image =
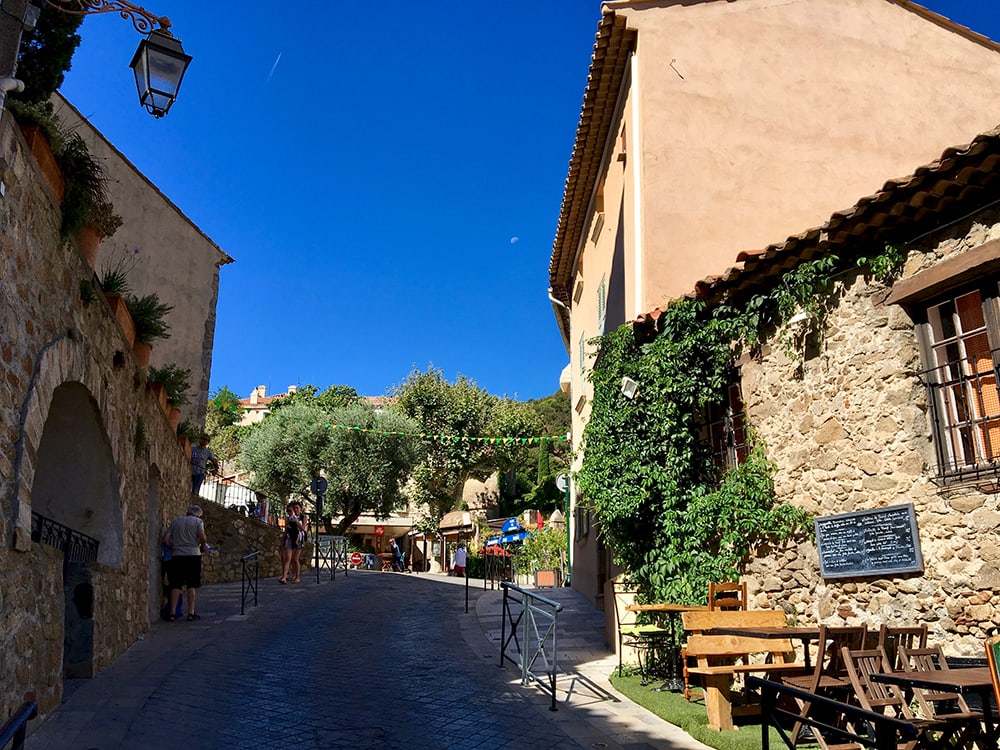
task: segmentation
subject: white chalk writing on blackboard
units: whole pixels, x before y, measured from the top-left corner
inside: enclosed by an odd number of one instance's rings
[[[901,505],[816,518],[815,525],[822,577],[855,577],[922,572],[923,566],[916,527],[915,513],[912,504]]]

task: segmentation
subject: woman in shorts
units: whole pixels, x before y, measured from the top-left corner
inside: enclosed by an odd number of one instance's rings
[[[302,530],[301,519],[301,505],[297,503],[290,503],[287,507],[288,515],[285,522],[285,527],[280,546],[280,555],[282,563],[282,576],[279,580],[283,584],[288,581],[289,568],[293,573],[292,583],[300,583],[300,563],[299,558],[301,547]]]

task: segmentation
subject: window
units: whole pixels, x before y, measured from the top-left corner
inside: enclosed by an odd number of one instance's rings
[[[725,395],[724,402],[707,408],[703,416],[705,423],[700,439],[710,444],[714,464],[721,469],[732,469],[742,464],[746,459],[749,450],[746,423],[745,408],[742,399],[739,382],[739,374],[737,370],[731,377]]]
[[[997,350],[1000,338],[994,307],[996,303],[996,287],[961,292],[926,307],[926,322],[921,327],[927,369],[924,374],[929,396],[940,475],[946,479],[974,477],[986,471],[993,473],[1000,469],[1000,393],[997,386]]]

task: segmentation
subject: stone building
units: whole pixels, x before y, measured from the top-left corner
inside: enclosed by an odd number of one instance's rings
[[[953,653],[982,656],[982,639],[1000,623],[1000,547],[1000,390],[997,383],[1000,340],[1000,128],[979,135],[967,146],[948,149],[939,159],[831,216],[827,222],[760,251],[739,254],[740,266],[698,283],[695,294],[710,305],[734,304],[773,287],[780,275],[802,262],[831,254],[841,259],[818,335],[803,337],[800,350],[788,353],[786,329],[775,332],[758,353],[739,362],[738,380],[748,422],[767,446],[768,457],[775,463],[777,499],[821,516],[912,504],[923,565],[918,572],[894,575],[867,574],[823,577],[816,544],[800,539],[779,549],[760,549],[745,573],[753,607],[783,608],[802,624],[921,623]],[[906,262],[900,278],[887,286],[858,270],[857,258],[877,255],[888,243],[906,250]],[[637,326],[656,328],[656,314],[641,317]]]
[[[103,668],[146,631],[159,606],[159,541],[165,522],[184,512],[190,500],[189,462],[105,298],[94,287],[94,274],[73,241],[60,238],[61,210],[20,130],[7,112],[0,116],[0,347],[0,683],[0,715],[9,716],[27,693],[35,693],[43,711],[59,704],[64,674],[88,676]],[[155,191],[147,182],[141,190]]]
[[[573,407],[572,436],[579,468],[592,391],[588,376],[593,350],[586,342],[690,290],[697,280],[726,266],[736,249],[762,247],[798,227],[814,226],[885,180],[936,158],[944,145],[964,142],[998,122],[990,106],[1000,94],[1000,46],[910,1],[882,0],[615,0],[604,3],[566,183],[549,269],[553,310],[571,365],[567,374]],[[573,486],[572,498],[573,586],[601,606],[604,581],[615,569]]]
[[[221,267],[234,261],[122,154],[59,93],[52,96],[56,113],[66,128],[82,137],[93,155],[104,165],[109,177],[108,195],[124,223],[115,234],[101,243],[96,269],[112,264],[126,251],[139,250],[138,260],[128,274],[134,293],[140,295],[156,293],[162,302],[174,306],[166,319],[171,329],[169,338],[154,343],[150,364],[159,368],[173,363],[191,372],[188,404],[181,406],[182,417],[195,425],[203,426],[209,390]]]

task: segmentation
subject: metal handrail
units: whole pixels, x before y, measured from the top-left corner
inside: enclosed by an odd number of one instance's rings
[[[259,562],[260,551],[255,551],[246,555],[241,558],[242,568],[241,591],[241,615],[245,614],[245,606],[249,594],[253,593],[253,606],[258,606]]]
[[[837,701],[826,697],[754,676],[748,676],[746,680],[748,688],[759,690],[761,695],[761,750],[770,750],[769,727],[774,727],[789,750],[795,748],[795,738],[789,736],[784,726],[797,723],[808,726],[820,731],[824,738],[848,740],[871,750],[897,750],[898,744],[897,739],[909,740],[917,737],[920,731],[914,724]],[[780,705],[778,696],[790,697],[805,704],[823,709],[823,719],[808,715],[803,716]],[[838,726],[831,722],[844,719],[843,726]]]
[[[282,518],[281,509],[270,509],[267,518],[263,518],[258,515],[259,502],[257,491],[248,486],[214,472],[208,472],[203,481],[198,493],[200,497],[235,510],[243,514],[274,526],[279,526],[278,520]]]
[[[38,714],[37,702],[32,700],[23,703],[15,712],[0,728],[0,749],[12,742],[11,750],[23,750],[26,733],[26,726],[28,721],[35,718]]]
[[[503,590],[503,607],[501,627],[501,649],[499,666],[503,669],[509,644],[512,640],[517,648],[518,660],[509,659],[521,666],[521,684],[528,685],[529,677],[534,679],[551,694],[550,711],[556,711],[557,648],[557,632],[558,614],[563,608],[560,603],[526,590],[505,581],[500,583]],[[548,684],[532,670],[539,658],[546,668],[545,674],[548,678]],[[515,618],[510,602],[521,604],[521,609]],[[523,626],[522,637],[524,648],[517,637],[518,625]],[[510,638],[506,633],[506,624],[511,623]],[[541,627],[538,622],[549,622]],[[549,651],[547,645],[551,639]]]

